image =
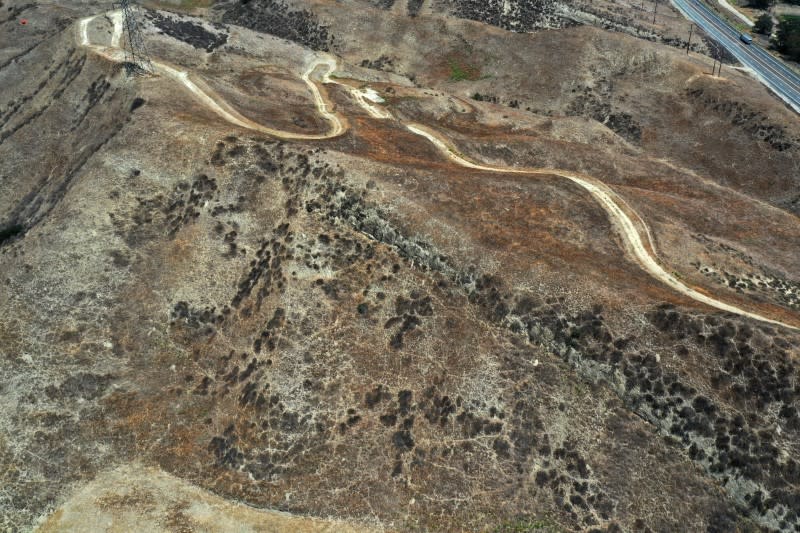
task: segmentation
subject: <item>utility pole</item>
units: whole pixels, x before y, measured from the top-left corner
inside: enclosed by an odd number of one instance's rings
[[[654,25],[656,21],[656,17],[658,2],[658,0],[655,0],[654,5],[653,19],[653,23]]]
[[[721,76],[722,61],[715,58],[714,59],[714,63],[712,67],[712,76],[718,77],[722,77]]]
[[[689,53],[692,35],[693,28],[693,24],[690,24],[690,29],[688,43],[687,41],[686,54],[688,55]]]
[[[115,3],[115,7],[123,11],[123,17],[124,31],[127,43],[125,68],[129,76],[152,74],[154,70],[152,63],[146,49],[138,21],[138,6],[130,0],[120,0]]]

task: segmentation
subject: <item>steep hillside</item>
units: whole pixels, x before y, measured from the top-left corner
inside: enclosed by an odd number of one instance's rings
[[[149,10],[140,19],[156,73],[129,79],[117,61],[121,19],[103,3],[14,4],[0,41],[0,309],[0,525],[7,530],[102,531],[101,520],[161,531],[268,527],[312,531],[743,531],[800,530],[800,300],[800,227],[796,211],[798,121],[744,74],[726,68],[724,80],[707,75],[708,59],[615,32],[575,25],[529,34],[506,31],[527,16],[518,6],[490,24],[479,21],[499,5],[454,2],[345,2],[217,2],[203,18]]]
[[[285,37],[287,26],[306,36],[294,38],[302,43],[321,36],[315,28],[336,28],[322,49],[332,49],[350,62],[407,76],[422,86],[431,87],[469,99],[474,99],[553,116],[580,116],[599,121],[653,158],[669,159],[708,178],[798,214],[800,182],[800,127],[780,101],[767,98],[767,91],[737,70],[725,69],[721,78],[700,75],[711,70],[711,59],[693,54],[690,58],[667,47],[654,45],[635,38],[584,27],[523,35],[493,30],[483,24],[469,23],[438,14],[467,9],[467,3],[454,3],[455,7],[435,9],[428,16],[395,16],[392,11],[360,5],[351,11],[321,0],[303,1],[302,23],[268,18],[276,11],[270,2],[218,3],[215,8],[221,19]],[[504,27],[491,15],[494,4],[479,3],[472,18]],[[375,30],[368,33],[358,30],[366,26]],[[754,180],[753,175],[764,175],[765,179]],[[731,86],[737,87],[732,97]]]

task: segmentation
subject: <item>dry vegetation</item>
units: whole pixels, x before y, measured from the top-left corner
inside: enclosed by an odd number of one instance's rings
[[[553,176],[504,175],[458,168],[398,121],[370,119],[341,86],[328,86],[328,95],[351,128],[337,139],[310,143],[280,141],[230,126],[168,78],[126,79],[120,67],[75,46],[71,23],[86,10],[66,2],[60,7],[12,6],[48,29],[27,33],[6,21],[0,39],[0,394],[0,528],[25,531],[50,512],[44,531],[88,528],[81,514],[174,530],[256,523],[268,516],[282,527],[377,529],[407,531],[742,531],[797,528],[800,521],[800,397],[798,332],[710,311],[656,283],[626,256],[605,212],[579,189]],[[148,46],[161,59],[190,69],[245,116],[295,133],[325,130],[300,76],[316,48],[345,58],[336,79],[377,89],[394,116],[434,126],[474,159],[513,166],[562,168],[590,174],[610,185],[648,222],[660,259],[690,283],[729,301],[795,323],[798,315],[797,155],[800,124],[757,84],[734,70],[712,79],[709,59],[628,35],[568,23],[555,5],[517,6],[502,18],[483,20],[492,2],[216,2],[207,21],[157,12],[146,17]],[[348,521],[324,523],[258,513],[230,503]],[[108,22],[99,21],[93,38],[108,38]],[[522,34],[505,31],[546,27],[563,29]]]

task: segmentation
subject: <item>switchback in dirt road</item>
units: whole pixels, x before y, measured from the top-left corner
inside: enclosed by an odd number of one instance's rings
[[[459,153],[439,134],[424,126],[410,123],[404,125],[408,130],[429,140],[453,162],[463,167],[490,172],[535,175],[555,175],[569,180],[588,192],[602,208],[617,229],[626,249],[638,265],[652,277],[692,300],[717,309],[764,322],[797,330],[799,326],[777,320],[741,308],[705,294],[681,281],[677,276],[668,272],[659,262],[646,224],[642,218],[603,182],[592,177],[557,169],[535,168],[529,169],[501,167],[476,163]],[[312,77],[318,68],[324,68],[322,84],[338,83],[330,77],[338,65],[337,60],[328,54],[314,57],[301,77],[311,92],[317,109],[330,125],[329,131],[318,134],[301,134],[273,129],[244,117],[200,81],[194,81],[188,72],[159,61],[153,61],[156,72],[178,81],[209,109],[231,124],[286,140],[323,140],[336,137],[347,131],[348,127],[344,118],[334,112]],[[79,22],[79,38],[80,44],[113,61],[124,61],[124,55],[119,47],[122,30],[122,17],[119,10],[108,14],[114,25],[110,47],[90,43],[88,32],[88,24],[100,15],[85,18]],[[391,113],[368,99],[368,93],[341,83],[356,101],[372,118],[382,120],[395,118]],[[628,212],[639,221],[640,230]]]

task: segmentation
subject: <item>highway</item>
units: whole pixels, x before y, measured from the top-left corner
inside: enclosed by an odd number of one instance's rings
[[[723,46],[745,66],[751,70],[757,78],[796,111],[800,114],[800,76],[787,67],[783,62],[775,58],[755,43],[747,45],[739,39],[740,32],[725,21],[699,0],[671,0],[672,4],[687,18],[695,23]]]

